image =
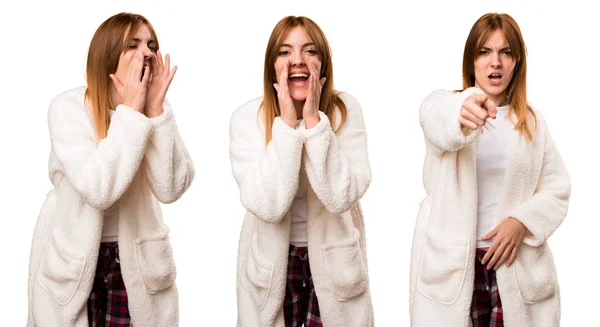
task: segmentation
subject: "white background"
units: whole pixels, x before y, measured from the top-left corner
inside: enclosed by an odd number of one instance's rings
[[[482,14],[493,11],[510,13],[520,25],[528,48],[528,98],[545,116],[572,178],[573,189],[569,215],[550,240],[554,253],[561,289],[563,326],[586,326],[596,312],[600,285],[597,281],[597,237],[600,218],[597,208],[600,178],[598,163],[590,159],[598,154],[600,52],[596,11],[578,1],[567,1],[559,5],[521,1],[415,1],[407,4],[372,1],[216,1],[212,3],[137,1],[93,1],[11,2],[0,5],[1,118],[0,203],[1,210],[0,267],[2,326],[24,326],[27,313],[27,278],[30,244],[38,213],[51,186],[47,173],[49,142],[46,113],[53,96],[84,83],[86,52],[94,32],[106,18],[123,10],[143,14],[154,24],[163,50],[179,68],[168,95],[174,109],[180,131],[194,160],[197,176],[189,190],[177,203],[161,206],[170,231],[177,265],[181,326],[234,326],[236,317],[235,275],[238,237],[244,213],[229,162],[229,119],[235,108],[261,94],[264,51],[273,26],[286,15],[306,15],[320,24],[332,46],[336,88],[355,95],[364,109],[373,181],[362,201],[366,221],[371,289],[376,319],[378,326],[409,326],[408,291],[411,239],[418,206],[424,195],[421,176],[425,144],[418,121],[419,104],[433,89],[460,89],[463,46],[471,26]]]

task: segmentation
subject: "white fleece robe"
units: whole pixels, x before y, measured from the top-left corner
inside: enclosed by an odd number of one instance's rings
[[[286,282],[290,231],[290,208],[298,188],[299,170],[303,159],[309,182],[307,198],[308,206],[307,236],[311,270],[324,326],[365,327],[373,326],[373,312],[368,282],[364,226],[361,211],[358,202],[370,184],[371,176],[367,152],[367,142],[361,107],[354,98],[345,93],[340,95],[347,107],[347,120],[337,134],[333,132],[328,117],[320,111],[320,123],[308,130],[303,124],[298,131],[290,127],[277,116],[272,127],[272,139],[266,147],[263,121],[259,111],[261,97],[246,103],[232,115],[230,129],[230,152],[233,174],[240,189],[241,202],[247,210],[240,237],[237,270],[238,326],[249,327],[284,326],[283,309]]]
[[[165,101],[162,115],[151,119],[127,106],[119,105],[112,115],[107,137],[97,143],[93,121],[84,104],[85,86],[61,93],[51,103],[48,114],[51,143],[49,175],[54,187],[44,203],[35,228],[30,257],[28,290],[29,304],[28,326],[49,327],[88,327],[86,303],[93,285],[103,224],[103,212],[116,201],[120,200],[118,244],[123,279],[128,295],[128,305],[133,325],[137,327],[178,326],[178,296],[175,284],[176,271],[168,235],[168,228],[163,222],[158,201],[169,203],[178,199],[190,185],[194,176],[193,164],[177,129],[171,108]]]
[[[411,325],[417,327],[442,326],[471,326],[470,309],[474,280],[475,240],[477,217],[476,143],[479,128],[468,136],[462,134],[458,118],[462,104],[472,93],[484,93],[474,87],[461,92],[435,91],[424,100],[420,109],[420,121],[425,137],[427,149],[423,175],[427,196],[421,204],[414,233],[410,277],[410,303]],[[521,245],[515,262],[508,268],[504,265],[497,270],[497,283],[503,306],[505,327],[544,327],[559,326],[560,320],[559,291],[553,257],[546,241],[566,216],[571,187],[568,173],[540,112],[536,111],[537,123],[533,143],[529,142],[516,131],[508,138],[506,178],[498,190],[501,194],[497,223],[508,217],[514,217],[523,223],[531,233]]]

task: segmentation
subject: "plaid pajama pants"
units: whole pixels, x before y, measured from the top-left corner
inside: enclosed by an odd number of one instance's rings
[[[289,257],[288,261],[286,290],[283,307],[284,307],[285,327],[300,327],[304,323],[304,327],[322,327],[323,325],[321,321],[317,298],[315,291],[309,264],[308,251],[308,247],[298,247],[291,245],[289,247]]]
[[[488,270],[485,266],[481,264],[481,260],[487,251],[483,249],[476,249],[475,278],[471,309],[471,316],[474,327],[503,327],[503,314],[501,301],[496,280],[496,271],[493,269]]]
[[[128,309],[128,301],[126,292],[121,273],[117,242],[101,243],[95,277],[91,293],[87,302],[89,327],[129,327],[133,326],[130,322],[130,317]]]

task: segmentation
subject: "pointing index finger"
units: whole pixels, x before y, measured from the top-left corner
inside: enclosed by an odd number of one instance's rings
[[[483,106],[487,111],[490,117],[494,119],[496,118],[497,111],[496,106],[493,101],[489,100],[488,100],[483,103]]]

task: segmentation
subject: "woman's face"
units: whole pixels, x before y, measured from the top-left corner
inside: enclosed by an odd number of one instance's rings
[[[511,81],[513,76],[513,71],[516,63],[514,59],[509,45],[502,31],[497,29],[490,36],[480,51],[474,63],[475,87],[480,88],[498,107],[506,103],[506,96],[507,88]]]
[[[154,40],[147,25],[142,23],[134,34],[132,39],[129,44],[126,45],[126,49],[120,56],[117,70],[114,74],[123,82],[124,82],[132,58],[139,50],[144,56],[144,68],[148,65],[151,71],[155,57],[155,53],[157,49],[157,45],[156,40]]]
[[[321,62],[318,56],[316,46],[312,41],[305,29],[301,26],[297,26],[290,31],[278,50],[278,55],[275,64],[275,69],[277,81],[281,85],[281,75],[286,65],[288,65],[288,72],[287,76],[290,93],[292,100],[297,101],[305,101],[308,94],[308,78],[310,73],[307,65],[311,62],[319,73],[321,70]]]

